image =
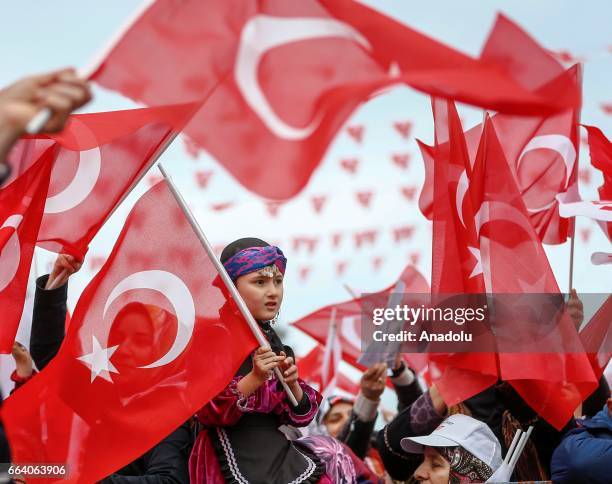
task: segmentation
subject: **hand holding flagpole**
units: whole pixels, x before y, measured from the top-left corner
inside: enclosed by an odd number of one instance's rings
[[[160,163],[159,168],[170,189],[195,232],[235,302],[250,328],[259,345],[269,349],[270,345],[246,305],[226,271],[224,267],[214,253],[213,249],[195,218],[187,206],[182,196]],[[274,371],[277,378],[282,385],[293,406],[297,406],[298,403],[294,395],[282,376],[280,369],[277,366]]]

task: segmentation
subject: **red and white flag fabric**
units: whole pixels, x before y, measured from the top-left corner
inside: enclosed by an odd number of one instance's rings
[[[33,255],[40,226],[50,178],[50,171],[53,163],[54,149],[50,148],[42,154],[38,162],[33,165],[12,182],[0,190],[0,306],[2,310],[2,317],[0,323],[0,353],[10,354],[24,309],[26,293]]]
[[[254,0],[158,0],[151,4],[111,47],[89,77],[100,85],[150,106],[167,103],[191,102],[207,98],[205,104],[185,131],[192,141],[222,163],[246,188],[268,199],[288,199],[302,190],[339,129],[358,105],[391,84],[406,83],[431,95],[451,97],[493,110],[519,114],[548,113],[577,106],[579,97],[567,79],[561,79],[550,89],[541,88],[554,77],[555,59],[508,19],[500,16],[480,58],[471,58],[353,0],[302,0],[298,2],[261,2]],[[516,54],[505,44],[523,47]]]
[[[327,340],[324,349],[321,367],[321,393],[325,396],[332,394],[336,386],[339,373],[340,362],[342,358],[342,350],[337,330],[336,311],[332,313]]]
[[[566,193],[569,200],[579,201],[577,181],[579,144],[578,127],[580,107],[566,110],[551,116],[516,116],[500,113],[491,118],[503,150],[524,201],[531,222],[541,241],[548,244],[559,244],[564,242],[571,233],[573,221],[565,219],[559,214],[557,194]],[[419,206],[423,214],[430,219],[432,215],[432,197],[434,170],[433,160],[434,148],[418,141],[425,166],[425,181],[419,200]],[[472,165],[480,142],[483,125],[479,124],[464,133]],[[565,71],[559,64],[557,72],[559,76],[570,76],[574,81],[576,86],[580,86],[578,65]]]
[[[320,389],[324,388],[321,383],[321,375],[325,350],[322,345],[318,344],[307,354],[298,359],[298,364],[300,376],[303,380]],[[352,380],[343,372],[339,370],[335,376],[335,388],[328,393],[329,396],[340,393],[356,396],[359,391],[359,383]]]
[[[323,307],[305,316],[291,324],[310,336],[324,346],[327,342],[332,314],[335,310],[335,318],[338,329],[337,336],[342,352],[342,359],[348,363],[358,368],[364,367],[356,362],[362,354],[362,340],[361,325],[363,304],[370,298],[366,297],[356,297],[344,302]],[[416,294],[428,294],[430,290],[427,280],[412,266],[407,266],[397,281],[403,283],[405,293]],[[397,285],[397,282],[379,293],[368,296],[376,300],[386,300]]]
[[[605,135],[598,127],[583,125],[587,131],[590,156],[592,166],[601,172],[603,176],[603,183],[598,189],[599,197],[601,202],[608,201],[612,201],[612,144]],[[599,222],[600,226],[610,241],[612,241],[612,222]]]
[[[73,115],[62,132],[56,135],[42,135],[23,140],[14,155],[16,159],[25,159],[26,165],[36,160],[42,150],[55,143],[59,148],[53,170],[38,241],[39,246],[55,252],[69,253],[82,260],[90,242],[113,211],[155,161],[156,157],[182,128],[197,108],[197,104],[185,104],[140,109]]]
[[[598,384],[573,322],[564,312],[556,319],[550,318],[546,307],[533,307],[533,301],[547,303],[561,298],[555,278],[541,243],[531,222],[521,194],[505,158],[503,149],[496,135],[493,123],[487,118],[484,124],[482,138],[473,176],[482,180],[482,202],[477,212],[477,230],[487,291],[495,295],[523,295],[525,301],[532,301],[531,308],[527,302],[508,309],[501,303],[495,305],[496,340],[499,352],[500,379],[510,383],[527,404],[558,430],[565,425],[579,404],[596,388]],[[524,306],[527,312],[518,313]]]
[[[602,376],[612,357],[612,327],[610,323],[612,320],[612,295],[609,295],[590,320],[580,332],[580,337],[586,350],[596,377],[598,379]]]
[[[133,208],[108,260],[83,293],[74,312],[66,337],[58,354],[44,370],[4,402],[3,416],[15,463],[65,463],[69,472],[65,482],[97,482],[141,455],[169,434],[224,388],[257,343],[233,302],[227,299],[216,269],[165,182],[160,182],[143,195]]]
[[[435,167],[433,197],[432,281],[431,285],[432,297],[457,294],[484,294],[486,290],[481,253],[477,230],[476,214],[482,202],[481,180],[475,178],[459,117],[453,102],[435,99],[432,103],[435,125],[435,144],[434,153]],[[495,383],[498,378],[496,359],[493,353],[469,352],[458,352],[454,354],[429,354],[429,372],[448,406],[454,405],[482,391]]]
[[[567,218],[582,216],[601,222],[612,222],[612,200],[606,201],[589,201],[585,200],[575,201],[567,201],[567,198],[573,199],[566,193],[556,195],[557,200],[559,203],[559,212],[562,217]]]

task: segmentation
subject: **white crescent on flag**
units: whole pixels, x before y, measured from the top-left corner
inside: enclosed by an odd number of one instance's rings
[[[177,334],[172,346],[168,352],[156,361],[148,365],[138,368],[154,368],[166,365],[175,360],[186,348],[192,336],[195,323],[196,314],[194,300],[188,287],[179,277],[172,273],[161,270],[148,270],[132,274],[121,281],[111,292],[104,307],[103,317],[105,316],[109,307],[121,294],[134,289],[141,289],[157,291],[169,300],[173,307],[176,315],[178,326]]]
[[[266,52],[281,45],[304,40],[331,37],[336,37],[349,39],[359,43],[369,50],[371,45],[360,33],[345,23],[331,19],[319,18],[300,18],[274,17],[266,15],[255,15],[244,26],[241,33],[234,69],[235,81],[244,99],[267,127],[273,133],[278,137],[289,140],[300,140],[308,137],[315,131],[321,120],[316,118],[310,122],[308,126],[301,128],[290,125],[280,118],[270,105],[263,92],[258,80],[258,66]]]
[[[48,214],[54,214],[67,211],[75,207],[81,203],[87,198],[94,188],[99,178],[101,167],[101,155],[99,145],[85,151],[79,152],[79,157],[78,164],[75,175],[71,182],[61,191],[53,195],[48,197],[46,202],[44,212]],[[81,121],[77,118],[73,117],[70,122],[70,129],[79,139],[92,145],[96,145],[97,143],[94,133]]]
[[[8,217],[0,229],[9,228],[13,228],[14,231],[0,253],[0,291],[4,290],[14,278],[17,272],[21,258],[20,243],[17,230],[23,219],[22,215],[15,214]]]
[[[572,142],[567,136],[556,134],[540,135],[532,138],[523,149],[518,159],[516,170],[518,172],[524,156],[527,152],[539,149],[548,149],[557,152],[561,157],[565,165],[565,177],[563,189],[567,189],[571,175],[573,171],[576,158],[576,151]],[[536,213],[548,209],[554,205],[555,201],[554,199],[545,205],[540,207],[527,207],[527,211],[531,213]]]

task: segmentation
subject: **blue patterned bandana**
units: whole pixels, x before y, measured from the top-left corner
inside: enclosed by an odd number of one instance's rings
[[[230,278],[234,281],[241,276],[258,270],[268,266],[275,265],[283,275],[285,272],[287,260],[284,256],[282,251],[277,246],[267,246],[265,247],[253,247],[244,249],[237,253],[225,262],[224,266],[227,271]]]

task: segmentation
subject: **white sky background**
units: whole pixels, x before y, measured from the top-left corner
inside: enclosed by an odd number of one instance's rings
[[[366,104],[356,111],[346,125],[365,125],[364,140],[360,145],[342,130],[303,193],[280,208],[278,217],[271,218],[261,200],[244,190],[215,160],[201,154],[196,161],[185,152],[183,140],[179,138],[161,159],[195,212],[213,247],[243,236],[257,236],[279,244],[289,258],[281,322],[292,321],[324,305],[348,298],[343,283],[363,292],[378,290],[393,283],[414,253],[420,254],[418,268],[429,280],[431,267],[431,228],[415,205],[425,176],[414,136],[431,143],[433,128],[429,98],[411,89],[399,88]],[[581,2],[566,0],[483,0],[445,1],[369,0],[368,4],[429,35],[471,55],[477,55],[493,23],[496,12],[501,11],[525,28],[545,47],[555,51],[567,50],[579,57],[586,57],[584,72],[584,104],[581,122],[599,127],[611,138],[612,118],[601,110],[600,103],[611,102],[612,59],[610,25],[612,5],[608,0]],[[95,1],[75,0],[21,0],[2,4],[0,18],[0,86],[23,76],[65,66],[85,67],[142,1],[133,0]],[[579,292],[609,292],[612,285],[612,266],[592,266],[589,255],[596,251],[611,252],[610,244],[593,221],[578,219],[573,283]],[[84,267],[70,282],[69,304],[73,309],[78,297],[95,272],[99,261],[108,256],[132,204],[150,186],[146,177],[93,241]],[[331,248],[331,232],[342,231],[347,234],[372,228],[382,230],[375,245],[357,250],[347,235],[336,252]],[[568,290],[569,244],[546,249],[562,292]],[[96,88],[96,100],[85,108],[87,112],[134,108],[133,102]],[[320,236],[317,252],[293,251],[290,241],[296,236]],[[590,184],[580,183],[583,198],[594,199],[602,177],[592,169]],[[290,329],[285,339],[302,355],[313,344]],[[394,244],[390,230],[407,225],[416,226],[412,239]],[[412,121],[412,136],[406,141],[392,128],[393,121]],[[341,158],[359,158],[359,169],[354,176],[339,167]],[[355,192],[373,190],[372,204],[369,210],[356,203]],[[391,154],[411,154],[409,170],[402,170],[391,161]],[[329,196],[321,215],[314,214],[310,198],[319,195]],[[205,191],[199,188],[194,177],[197,171],[214,172]],[[482,121],[479,110],[461,112],[467,127]],[[399,191],[405,186],[418,188],[414,202],[409,202]],[[38,257],[39,274],[53,258],[40,251]],[[209,210],[212,204],[234,202],[232,208],[219,212]],[[335,268],[338,260],[349,263],[343,277],[336,277]],[[581,167],[589,167],[588,152],[583,144],[580,155]],[[297,276],[304,266],[312,269],[304,282]],[[379,271],[373,271],[373,258],[383,257]],[[588,243],[581,237],[589,231]]]

